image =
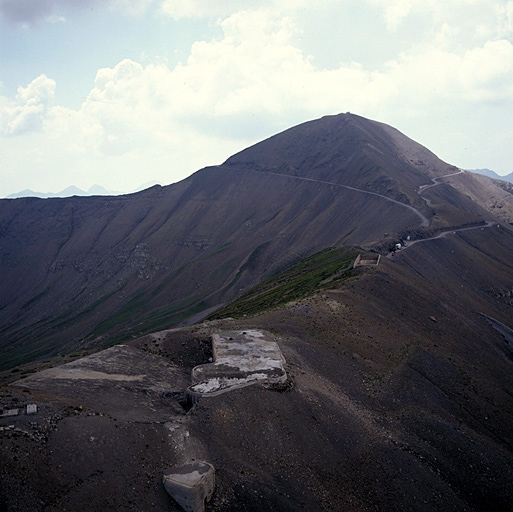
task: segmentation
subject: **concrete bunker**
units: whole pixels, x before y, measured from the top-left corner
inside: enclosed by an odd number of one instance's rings
[[[284,358],[278,345],[271,334],[265,331],[256,330],[228,331],[212,335],[214,363],[197,366],[192,371],[192,384],[186,391],[186,396],[189,403],[194,404],[200,397],[215,396],[228,391],[259,383],[272,384],[282,384],[286,382],[287,376],[284,366]]]

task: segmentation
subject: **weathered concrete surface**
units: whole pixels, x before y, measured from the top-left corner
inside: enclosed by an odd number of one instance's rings
[[[287,376],[284,366],[284,359],[280,349],[269,332],[257,330],[249,330],[245,331],[228,331],[213,335],[212,339],[214,359],[214,363],[197,366],[192,371],[192,384],[187,391],[189,397],[193,402],[200,397],[218,395],[227,391],[258,383],[278,384],[286,382]]]
[[[1,414],[0,417],[7,417],[18,416],[19,414],[19,409],[8,409]]]
[[[215,471],[213,466],[207,462],[199,461],[194,461],[179,467],[173,468],[165,472],[163,479],[163,483],[166,490],[183,509],[188,512],[204,512],[205,508],[205,501],[209,501],[213,494],[215,485]]]
[[[72,362],[28,376],[0,390],[0,410],[19,408],[19,416],[0,418],[0,502],[6,510],[41,511],[44,503],[49,511],[80,510],[91,512],[101,510],[160,512],[182,510],[169,495],[161,482],[167,468],[181,466],[192,460],[204,460],[207,455],[200,440],[190,434],[186,412],[180,404],[186,387],[190,384],[190,369],[205,359],[193,348],[190,358],[195,364],[185,368],[173,362],[177,351],[185,350],[181,340],[170,345],[165,358],[156,354],[158,344],[149,342],[149,349],[138,349],[131,346],[116,346]],[[28,405],[37,405],[37,414],[23,414]]]
[[[178,401],[169,398],[181,394],[189,384],[186,372],[181,368],[155,355],[143,352],[127,345],[119,345],[63,365],[39,372],[19,381],[14,385],[33,390],[42,390],[55,396],[65,397],[84,406],[130,421],[167,421],[172,415],[184,413]]]
[[[37,404],[28,404],[26,407],[26,414],[29,415],[37,414]]]

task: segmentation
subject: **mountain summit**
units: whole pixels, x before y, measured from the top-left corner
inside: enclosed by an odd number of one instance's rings
[[[0,201],[0,272],[4,279],[0,292],[0,332],[4,367],[60,352],[91,348],[175,324],[225,303],[275,271],[330,245],[361,245],[381,251],[402,238],[426,237],[450,227],[474,224],[493,218],[471,175],[439,160],[434,154],[391,127],[347,113],[308,122],[274,136],[231,157],[222,165],[205,168],[179,183],[165,187],[156,186],[134,195],[111,197],[79,197],[43,200],[32,198]],[[507,201],[496,195],[506,206],[501,212],[509,211]],[[502,194],[511,198],[510,192],[497,189]]]
[[[226,161],[225,165],[290,175],[300,176],[339,183],[387,194],[397,199],[407,198],[415,203],[420,203],[416,191],[419,186],[426,183],[426,179],[434,178],[454,172],[457,168],[444,163],[428,150],[399,132],[390,126],[350,114],[340,114],[301,124],[251,147],[233,156]]]

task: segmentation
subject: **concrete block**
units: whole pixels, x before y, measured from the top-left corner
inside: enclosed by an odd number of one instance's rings
[[[19,414],[19,409],[11,409],[3,412],[2,417],[7,417],[18,416]]]
[[[37,412],[37,405],[35,404],[28,404],[26,407],[26,414],[29,415],[36,414]]]
[[[282,384],[286,382],[287,376],[284,366],[285,360],[278,345],[271,334],[265,331],[254,330],[246,331],[227,331],[212,335],[212,344],[214,359],[214,363],[197,366],[192,371],[192,385],[187,388],[186,393],[188,401],[192,404],[196,403],[201,397],[215,396],[228,391],[259,383],[264,384]]]
[[[181,466],[170,469],[165,472],[163,478],[163,483],[166,490],[171,497],[187,512],[204,512],[205,508],[205,501],[209,501],[214,491],[215,483],[215,471],[212,465],[203,461],[194,461]]]

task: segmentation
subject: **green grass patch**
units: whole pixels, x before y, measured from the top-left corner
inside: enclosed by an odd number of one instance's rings
[[[138,337],[150,333],[170,328],[175,325],[208,308],[210,305],[202,301],[194,302],[199,300],[198,297],[191,297],[173,305],[164,307],[145,316],[141,316],[140,320],[137,324],[126,331],[109,338],[109,344],[114,344],[125,340],[132,337]]]
[[[125,285],[123,285],[109,292],[96,300],[90,304],[76,316],[80,316],[88,313],[92,311],[97,308],[100,304],[104,302],[112,296],[114,295],[123,289]]]
[[[55,345],[37,344],[32,344],[28,347],[24,345],[13,347],[7,350],[2,347],[2,358],[0,361],[0,371],[6,370],[24,364],[29,363],[42,358],[54,356],[57,352],[57,348]]]
[[[348,249],[332,247],[324,250],[295,264],[287,269],[272,276],[247,292],[224,308],[211,315],[208,319],[215,319],[229,317],[240,317],[246,315],[252,315],[281,306],[285,303],[311,295],[320,289],[331,287],[350,277],[352,270],[352,264],[358,253]]]
[[[161,308],[141,318],[141,322],[137,326],[137,330],[144,333],[153,332],[170,327],[178,322],[209,307],[202,301],[198,302],[199,296],[193,296],[172,305]]]
[[[141,314],[146,308],[148,300],[144,295],[144,293],[140,293],[133,298],[108,318],[96,326],[88,337],[96,337],[106,333],[113,328],[119,325],[132,323],[135,316]]]

